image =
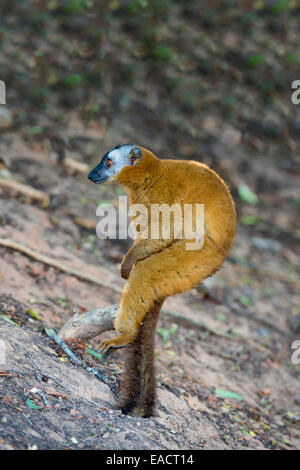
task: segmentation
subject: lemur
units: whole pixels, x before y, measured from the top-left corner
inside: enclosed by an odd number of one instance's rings
[[[185,249],[192,239],[176,236],[174,217],[171,233],[168,238],[163,237],[160,229],[158,238],[144,237],[138,234],[121,264],[121,276],[127,280],[122,295],[118,312],[113,326],[119,335],[100,344],[100,350],[106,351],[110,348],[118,348],[128,346],[123,382],[119,401],[117,407],[124,412],[149,417],[154,414],[156,403],[156,384],[154,364],[154,338],[160,309],[166,297],[186,291],[196,286],[219,269],[234,241],[236,217],[234,203],[226,184],[214,171],[204,164],[196,161],[165,159],[159,159],[150,151],[140,146],[132,144],[122,144],[111,149],[105,154],[100,162],[87,177],[95,183],[110,182],[119,183],[128,194],[130,206],[134,204],[143,204],[148,210],[148,224],[162,222],[151,220],[151,205],[156,204],[179,205],[183,209],[184,204],[204,204],[204,220],[203,243],[201,249]]]

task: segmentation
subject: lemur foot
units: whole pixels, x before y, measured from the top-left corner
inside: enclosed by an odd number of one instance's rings
[[[130,335],[124,334],[125,335],[120,335],[110,340],[105,340],[100,343],[99,350],[105,352],[109,350],[110,348],[114,349],[125,348],[123,347],[128,347],[133,340],[133,339]]]

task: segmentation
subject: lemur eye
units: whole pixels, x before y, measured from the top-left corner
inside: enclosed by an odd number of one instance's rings
[[[112,163],[111,159],[107,159],[106,162],[106,167],[110,167],[112,164]]]
[[[130,155],[130,160],[132,165],[134,161],[138,159],[138,155],[134,152],[133,151]]]

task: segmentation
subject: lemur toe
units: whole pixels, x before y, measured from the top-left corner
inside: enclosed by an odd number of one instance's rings
[[[117,345],[114,343],[114,339],[110,340],[106,340],[101,342],[99,348],[99,350],[105,353],[106,352],[110,349],[119,349],[128,347],[130,344],[130,343],[123,345]]]

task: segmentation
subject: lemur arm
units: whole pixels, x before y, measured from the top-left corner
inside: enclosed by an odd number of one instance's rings
[[[125,256],[121,264],[121,277],[127,280],[132,268],[135,263],[152,255],[162,250],[172,244],[175,238],[179,238],[182,228],[182,215],[180,211],[180,214],[174,214],[174,220],[179,223],[169,223],[169,220],[164,220],[160,214],[158,217],[152,219],[149,229],[151,235],[157,232],[157,238],[152,236],[148,238],[148,228],[139,231],[139,236],[135,241],[133,246],[129,250]],[[154,226],[157,230],[151,233],[151,226]],[[169,231],[166,237],[162,235],[167,232],[163,230]]]
[[[140,260],[147,258],[153,254],[158,252],[172,243],[172,240],[164,240],[164,243],[162,243],[162,240],[154,240],[149,243],[149,240],[139,240],[133,247],[129,249],[123,260],[121,264],[121,278],[128,279],[131,270],[134,264]]]

